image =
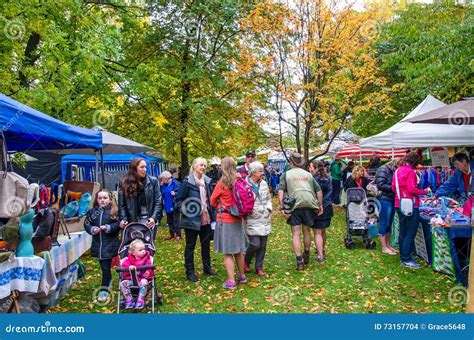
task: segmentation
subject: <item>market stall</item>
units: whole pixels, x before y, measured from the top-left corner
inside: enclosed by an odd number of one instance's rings
[[[123,174],[127,172],[131,160],[138,157],[146,160],[147,164],[147,173],[156,177],[164,170],[164,161],[163,159],[139,153],[133,154],[104,154],[104,167],[106,180],[105,183],[105,188],[114,191],[119,180]],[[75,171],[78,175],[78,180],[85,181],[97,181],[96,170],[96,160],[94,155],[76,154],[71,154],[62,157],[61,164],[61,182],[72,179],[72,167],[75,166]]]
[[[19,313],[18,298],[25,294],[37,293],[48,294],[57,289],[59,283],[63,278],[60,273],[74,271],[75,261],[90,247],[91,237],[82,233],[80,237],[72,236],[58,237],[58,216],[57,209],[52,215],[55,221],[50,226],[46,235],[41,236],[40,242],[33,246],[32,241],[35,237],[33,233],[32,218],[37,210],[53,212],[49,208],[51,200],[39,195],[40,189],[38,185],[31,184],[29,189],[33,188],[37,200],[25,200],[26,196],[17,197],[13,196],[14,202],[26,202],[23,208],[30,209],[25,215],[20,215],[18,209],[9,210],[11,215],[6,214],[5,209],[2,211],[1,232],[3,242],[0,254],[0,297],[4,298],[3,302],[9,304],[8,311],[14,309]],[[71,150],[88,148],[94,150],[101,150],[103,146],[101,132],[78,127],[65,123],[0,94],[0,137],[3,150],[3,173],[7,176],[1,178],[12,178],[7,171],[5,152],[17,152],[29,150]],[[8,192],[2,192],[0,204],[4,207],[13,199]],[[23,184],[29,185],[27,181],[16,174],[11,174]],[[53,263],[61,263],[59,272],[54,271],[57,267]],[[7,186],[1,185],[0,190],[7,190]],[[44,193],[52,192],[44,189]]]
[[[448,106],[429,95],[422,103],[398,123],[380,134],[360,140],[360,145],[363,150],[375,150],[379,148],[427,148],[433,165],[418,169],[421,188],[429,187],[434,191],[447,180],[452,173],[450,168],[448,147],[468,147],[474,145],[474,125],[469,125],[470,120],[464,119],[464,124],[450,124],[449,128],[442,126],[442,122],[450,123],[448,119],[435,121],[434,117],[444,117],[448,111],[453,115],[457,106],[453,108],[453,104]],[[417,254],[431,264],[434,270],[455,276],[457,282],[467,285],[466,276],[468,264],[465,260],[466,255],[469,251],[468,241],[472,236],[472,228],[461,223],[443,223],[432,221],[433,215],[439,215],[441,203],[437,201],[432,203],[434,207],[424,203],[420,208],[421,217],[415,244]],[[397,243],[398,231],[398,219],[395,217],[392,236],[392,244]],[[462,112],[465,118],[472,114],[472,110]],[[444,220],[449,215],[446,211],[440,220]],[[462,107],[466,110],[468,104],[464,103]],[[452,215],[453,211],[448,211]]]

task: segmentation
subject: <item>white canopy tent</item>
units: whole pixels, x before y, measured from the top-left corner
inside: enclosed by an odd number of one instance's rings
[[[366,138],[360,139],[359,144],[361,149],[368,149],[372,150],[383,149],[389,149],[403,147],[422,147],[422,145],[414,144],[410,144],[417,132],[425,131],[423,136],[426,138],[426,136],[431,134],[436,135],[442,130],[434,124],[414,124],[407,122],[407,120],[438,108],[446,106],[447,105],[430,95],[429,94],[417,107],[398,123],[386,130],[376,135]],[[410,141],[404,139],[408,136],[412,137]],[[417,142],[421,142],[423,138],[416,138]],[[438,144],[436,146],[448,146],[450,145]],[[407,135],[403,135],[406,131]],[[466,132],[463,133],[465,136]]]
[[[474,125],[457,126],[434,124],[413,124],[401,131],[397,131],[393,132],[393,147],[429,147],[442,146],[446,147],[463,146],[474,146]]]

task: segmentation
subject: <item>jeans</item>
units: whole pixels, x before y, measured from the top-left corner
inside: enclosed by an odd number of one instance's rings
[[[332,179],[332,195],[333,193],[332,199],[332,203],[338,205],[342,202],[340,201],[341,187],[341,181],[339,180]]]
[[[379,201],[381,206],[379,218],[379,236],[384,236],[390,233],[391,233],[391,229],[394,218],[395,213],[394,202],[388,200],[380,199]]]
[[[210,225],[203,225],[199,231],[198,230],[186,229],[185,232],[185,238],[186,242],[185,249],[185,254],[184,252],[186,271],[189,273],[194,273],[194,252],[198,236],[199,236],[200,240],[201,248],[201,253],[203,265],[203,269],[205,272],[211,270],[210,243],[213,233]]]
[[[254,256],[256,259],[255,266],[256,270],[263,270],[263,263],[265,255],[268,236],[256,236],[248,235],[249,243],[245,255],[245,263],[250,264]]]
[[[406,216],[402,214],[400,209],[397,207],[397,212],[400,220],[399,227],[399,241],[400,259],[402,262],[415,261],[411,256],[412,251],[412,247],[417,231],[419,223],[419,208],[414,208],[412,216]]]
[[[166,213],[167,217],[167,223],[169,228],[169,232],[171,236],[181,236],[181,230],[179,226],[179,219],[180,215],[179,211],[174,211],[170,213]]]

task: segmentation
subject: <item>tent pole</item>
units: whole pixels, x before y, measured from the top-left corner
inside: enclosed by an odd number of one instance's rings
[[[104,163],[103,150],[101,147],[100,151],[101,165],[102,177],[101,175],[102,183],[102,188],[105,188],[105,170]]]
[[[95,152],[96,159],[95,170],[95,174],[94,178],[95,182],[99,182],[98,173],[99,175],[99,152],[97,149]]]

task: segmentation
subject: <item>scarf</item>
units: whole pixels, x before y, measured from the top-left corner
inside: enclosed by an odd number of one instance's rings
[[[207,199],[206,187],[205,185],[204,176],[201,176],[201,178],[197,178],[197,176],[194,176],[196,184],[198,185],[200,193],[201,205],[201,223],[202,225],[206,225],[210,224],[210,217],[208,212]]]

